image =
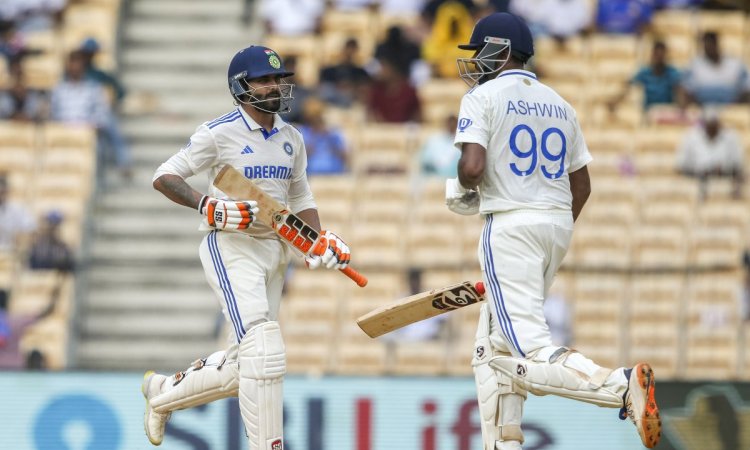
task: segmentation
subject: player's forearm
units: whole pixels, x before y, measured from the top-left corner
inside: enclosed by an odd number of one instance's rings
[[[174,202],[190,208],[197,209],[203,194],[195,190],[183,179],[177,175],[165,174],[154,180],[153,187]]]
[[[569,174],[570,188],[572,196],[572,212],[574,221],[577,219],[585,204],[591,192],[590,179],[586,165],[582,168]]]
[[[484,174],[486,163],[486,151],[484,147],[478,144],[472,143],[464,143],[462,146],[462,154],[458,164],[458,178],[460,183],[464,188],[471,189],[475,189],[480,183]]]

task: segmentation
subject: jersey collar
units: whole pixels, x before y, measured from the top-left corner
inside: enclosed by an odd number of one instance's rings
[[[271,131],[267,131],[250,117],[242,107],[238,107],[238,112],[239,111],[244,122],[248,129],[252,131],[260,130],[266,140],[272,136],[280,131],[284,127],[288,124],[283,120],[279,114],[274,114],[274,126]]]
[[[501,78],[502,77],[515,75],[522,76],[534,79],[536,80],[537,79],[536,75],[532,72],[524,70],[516,69],[512,69],[514,70],[508,70],[501,73],[497,78]]]

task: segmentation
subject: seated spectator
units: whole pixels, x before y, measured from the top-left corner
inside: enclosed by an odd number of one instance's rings
[[[582,32],[591,25],[593,15],[588,0],[513,0],[510,4],[511,11],[520,16],[527,22],[534,35],[547,35],[551,36],[559,41],[563,41]]]
[[[453,178],[457,176],[457,165],[462,153],[454,146],[454,140],[457,127],[457,116],[451,115],[445,119],[444,128],[429,137],[423,145],[420,151],[420,171],[422,175],[433,175],[448,178]]]
[[[385,59],[380,61],[381,67],[376,79],[371,87],[368,99],[368,113],[371,119],[380,122],[402,123],[411,121],[416,122],[421,121],[421,108],[416,89],[410,84],[406,77],[391,60]]]
[[[50,114],[52,120],[75,124],[86,124],[96,128],[99,136],[98,143],[100,158],[104,159],[105,152],[108,146],[113,152],[116,165],[120,170],[123,178],[128,179],[132,176],[130,166],[130,157],[128,149],[121,134],[115,117],[111,110],[105,93],[102,86],[86,77],[86,58],[82,52],[75,51],[70,53],[66,62],[64,79],[53,89],[51,97]]]
[[[52,314],[59,297],[60,291],[60,286],[58,285],[53,292],[48,306],[40,313],[36,315],[9,315],[8,310],[9,298],[0,292],[0,370],[20,370],[28,367],[29,362],[36,365],[34,358],[30,358],[31,355],[24,355],[20,348],[20,342],[26,329]],[[31,366],[35,369],[39,367]]]
[[[285,36],[296,36],[313,33],[318,33],[320,30],[320,20],[325,8],[324,2],[319,0],[262,0],[260,3],[259,13],[265,24],[267,33],[275,34]]]
[[[439,77],[450,78],[457,78],[456,62],[457,58],[465,57],[465,51],[457,47],[468,40],[471,35],[474,25],[473,17],[465,6],[457,2],[452,1],[442,4],[438,9],[429,36],[422,42],[422,54],[425,61],[432,66],[433,74]]]
[[[45,222],[40,232],[32,242],[29,254],[29,267],[34,270],[48,270],[53,269],[63,272],[71,272],[74,268],[74,261],[72,252],[69,247],[60,236],[60,226],[63,221],[63,217],[61,213],[57,211],[50,211],[45,217]]]
[[[425,0],[379,0],[380,7],[379,12],[380,14],[394,16],[398,15],[409,16],[418,16],[422,10],[425,4]]]
[[[621,34],[641,34],[649,25],[651,21],[653,12],[653,4],[652,0],[599,0],[598,5],[598,10],[596,18],[596,24],[599,31],[604,33]]]
[[[36,226],[34,219],[28,208],[18,203],[9,201],[8,197],[9,193],[9,182],[6,174],[0,172],[0,252],[5,253],[16,253],[24,249],[31,234],[35,230]]]
[[[338,174],[346,172],[347,162],[347,148],[341,133],[327,126],[323,117],[325,107],[323,102],[316,98],[309,98],[305,105],[303,112],[303,123],[299,128],[304,140],[307,153],[307,171],[309,175],[318,174]]]
[[[14,22],[6,20],[0,20],[0,55],[4,56],[9,63],[11,59],[21,56],[24,50],[23,40],[20,34],[16,32],[16,30]]]
[[[687,69],[683,84],[690,101],[700,104],[730,103],[747,102],[750,98],[750,91],[747,68],[741,60],[737,58],[724,56],[720,48],[719,37],[716,32],[708,32],[703,35],[704,54],[695,58]]]
[[[721,123],[718,112],[715,108],[705,108],[703,114],[703,118],[701,122],[687,132],[678,151],[677,160],[677,169],[684,175],[700,178],[702,185],[702,191],[705,195],[707,180],[712,177],[732,177],[735,186],[733,196],[740,197],[743,178],[743,152],[740,138],[736,132],[726,127]]]
[[[98,42],[94,38],[88,37],[81,45],[79,49],[85,58],[86,72],[86,77],[100,84],[112,92],[114,99],[115,107],[119,104],[125,96],[126,92],[124,87],[116,76],[101,69],[97,66],[94,60],[101,48]]]
[[[413,78],[419,70],[419,64],[421,60],[421,51],[419,46],[405,35],[402,28],[398,26],[392,26],[387,31],[386,37],[383,42],[377,44],[374,54],[375,61],[389,60],[395,64],[396,68],[409,77]]]
[[[625,85],[619,95],[607,104],[612,111],[624,100],[633,85],[638,84],[644,89],[643,102],[643,107],[646,111],[652,106],[658,104],[675,104],[680,97],[681,93],[680,83],[681,75],[677,68],[668,63],[666,45],[660,41],[656,41],[653,45],[650,64],[641,68]]]
[[[47,97],[42,91],[30,89],[24,84],[24,76],[21,68],[20,57],[16,57],[10,62],[9,72],[11,80],[10,85],[7,89],[0,90],[0,120],[34,121],[40,120],[46,115]]]
[[[12,16],[11,20],[16,22],[20,32],[25,33],[45,30],[49,30],[61,23],[63,12],[68,0],[3,0]]]
[[[357,39],[351,38],[346,41],[343,49],[340,62],[334,65],[325,67],[321,70],[319,80],[319,90],[321,98],[327,102],[339,106],[348,107],[357,100],[366,98],[366,87],[370,80],[370,76],[361,65],[356,64],[356,58],[359,48]]]

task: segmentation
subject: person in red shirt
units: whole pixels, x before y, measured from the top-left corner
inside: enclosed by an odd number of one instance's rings
[[[371,119],[378,122],[389,122],[393,123],[416,122],[421,121],[421,106],[416,90],[410,83],[406,75],[402,70],[408,70],[408,68],[400,68],[388,59],[380,59],[381,69],[371,88],[368,99],[368,114]]]

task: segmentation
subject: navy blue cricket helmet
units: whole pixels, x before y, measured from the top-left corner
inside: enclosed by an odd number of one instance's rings
[[[290,103],[293,84],[283,82],[279,84],[282,107],[276,111],[270,111],[259,106],[259,103],[263,103],[268,100],[256,98],[254,94],[255,89],[249,86],[248,81],[266,76],[279,76],[283,78],[293,76],[293,72],[286,70],[282,59],[275,51],[266,47],[253,45],[237,52],[230,62],[228,70],[228,80],[230,92],[237,102],[252,105],[266,112],[288,112]]]
[[[468,44],[458,45],[460,49],[477,51],[476,55],[471,58],[461,58],[457,59],[460,77],[471,86],[483,83],[495,77],[512,55],[517,59],[525,63],[534,55],[533,37],[528,26],[522,18],[509,13],[494,13],[480,19],[476,24],[473,30]],[[507,54],[501,55],[506,49],[510,50]]]

